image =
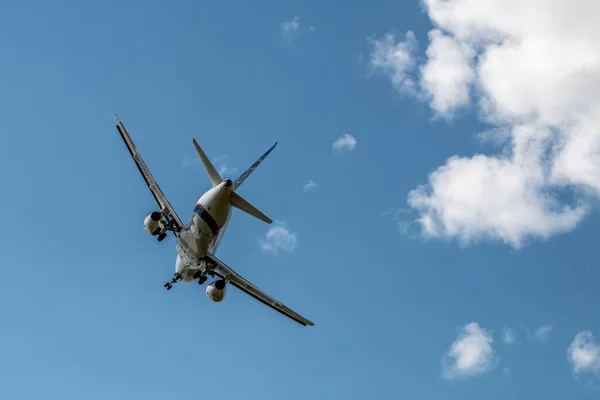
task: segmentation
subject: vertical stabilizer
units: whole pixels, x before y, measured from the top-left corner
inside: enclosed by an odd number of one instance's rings
[[[241,175],[237,178],[233,184],[233,190],[236,190],[253,171],[260,165],[273,149],[277,146],[278,142],[274,142],[276,143],[269,149],[250,167]]]
[[[222,182],[222,178],[217,171],[204,152],[195,139],[193,139],[193,143],[204,167],[211,182],[214,188],[218,184]]]

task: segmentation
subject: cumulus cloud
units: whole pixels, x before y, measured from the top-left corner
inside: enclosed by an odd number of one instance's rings
[[[289,230],[285,221],[274,221],[272,226],[267,231],[264,239],[260,239],[260,245],[263,250],[277,254],[279,249],[290,252],[294,251],[297,245],[297,233]]]
[[[471,322],[460,329],[457,339],[442,358],[442,374],[445,379],[461,379],[485,373],[490,371],[494,368],[496,361],[494,350],[492,346],[493,340],[492,336],[487,330],[483,329],[475,322]]]
[[[473,60],[475,52],[471,45],[455,41],[451,37],[444,34],[439,30],[435,29],[429,32],[429,38],[430,44],[426,52],[428,59],[427,63],[421,68],[421,87],[429,97],[429,105],[438,115],[449,118],[455,110],[465,106],[469,103],[470,97],[469,91],[471,82],[476,78],[473,66]]]
[[[419,68],[412,68],[412,47],[405,45],[399,49],[411,48],[395,58],[382,56],[389,53],[381,49],[395,49],[400,44],[391,36],[385,36],[374,49],[372,56],[379,68],[396,77],[394,85],[404,87],[404,82],[418,81],[417,98],[426,100],[437,115],[451,117],[456,110],[471,105],[477,107],[477,116],[491,127],[483,136],[503,146],[498,154],[479,154],[468,157],[453,156],[429,175],[428,182],[408,193],[408,204],[420,214],[417,220],[425,237],[444,237],[468,244],[488,239],[499,240],[515,248],[522,246],[527,239],[546,238],[573,230],[589,211],[588,205],[600,195],[600,95],[600,50],[600,25],[596,22],[600,11],[600,2],[591,0],[423,0],[427,14],[435,26],[429,33],[426,60]]]
[[[280,25],[280,29],[282,34],[284,38],[288,43],[288,44],[292,44],[299,30],[300,26],[300,16],[294,16],[291,20],[285,21]]]
[[[334,152],[339,152],[343,150],[352,150],[356,147],[357,141],[355,137],[349,134],[345,134],[335,140],[333,144],[332,143],[332,148]]]
[[[589,331],[582,331],[577,333],[573,341],[570,345],[567,351],[568,360],[572,367],[573,373],[577,375],[584,374],[589,374],[600,375],[600,346],[595,341],[593,334]]]
[[[303,186],[303,190],[306,191],[312,190],[317,188],[318,186],[318,184],[312,180],[310,180]]]

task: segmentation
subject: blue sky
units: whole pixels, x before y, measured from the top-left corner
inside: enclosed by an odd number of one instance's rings
[[[599,323],[595,313],[600,300],[596,254],[600,181],[597,84],[600,69],[593,1],[534,2],[529,10],[518,2],[451,0],[357,2],[309,1],[296,2],[108,1],[93,5],[76,2],[11,2],[0,5],[1,160],[4,218],[0,256],[0,300],[3,324],[0,330],[0,388],[7,399],[98,399],[163,398],[280,399],[402,399],[590,399],[596,397],[600,373]],[[118,113],[154,175],[182,219],[189,220],[196,200],[211,186],[197,159],[190,139],[194,136],[225,175],[234,179],[277,140],[280,145],[240,189],[240,194],[277,222],[274,228],[236,211],[217,255],[243,276],[317,324],[305,329],[233,288],[223,303],[212,304],[198,285],[178,285],[168,292],[161,285],[173,275],[176,252],[172,236],[160,244],[145,233],[141,222],[156,206],[115,129],[114,114]]]

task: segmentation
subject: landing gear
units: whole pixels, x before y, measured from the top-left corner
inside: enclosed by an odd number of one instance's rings
[[[206,282],[207,278],[208,279],[206,275],[204,275],[201,271],[197,271],[193,276],[194,279],[198,279],[198,284],[201,285]]]
[[[181,275],[178,274],[180,273],[176,273],[170,282],[165,283],[164,286],[167,290],[169,290],[171,289],[173,284],[178,282],[178,281],[182,279]]]
[[[151,234],[157,238],[158,242],[161,242],[167,237],[168,231],[172,231],[177,237],[180,229],[175,225],[175,220],[167,218],[167,220],[162,220],[162,213],[158,212],[153,212],[150,216],[151,220],[156,222],[160,221],[162,225],[156,228]]]

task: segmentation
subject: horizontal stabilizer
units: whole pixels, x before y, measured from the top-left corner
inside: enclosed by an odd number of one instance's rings
[[[196,150],[200,158],[210,180],[214,188],[217,185],[222,182],[222,178],[217,171],[204,152],[195,139],[193,139],[193,143]]]
[[[267,223],[267,224],[271,224],[273,221],[249,203],[238,194],[236,192],[232,192],[229,202],[232,206],[237,208]]]

